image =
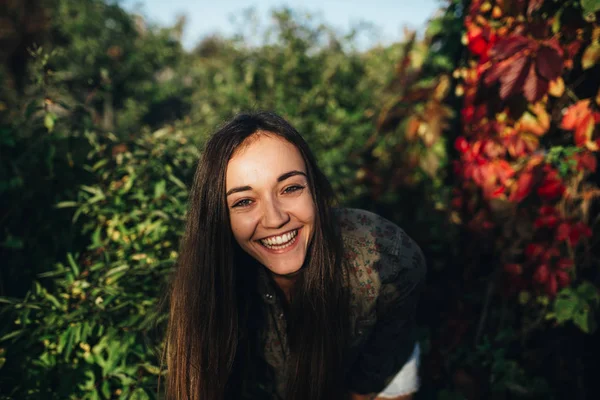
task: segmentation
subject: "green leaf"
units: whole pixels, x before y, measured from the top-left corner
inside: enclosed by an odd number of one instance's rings
[[[429,21],[426,31],[426,35],[430,37],[434,37],[443,32],[443,21],[441,18],[437,18]]]
[[[92,244],[91,248],[93,249],[98,248],[102,246],[101,233],[102,228],[99,224],[94,231],[92,235]]]
[[[97,170],[108,163],[109,161],[109,159],[105,158],[95,163],[92,167],[92,171],[96,171]]]
[[[78,205],[78,203],[74,201],[62,201],[64,202],[60,202],[55,205],[55,208],[62,208],[77,207]]]
[[[595,304],[597,308],[600,304],[600,294],[598,290],[592,283],[588,282],[583,282],[576,290],[578,295],[583,299],[590,303]]]
[[[552,31],[555,35],[556,34],[559,32],[560,32],[561,24],[561,18],[563,10],[562,8],[555,14],[553,23],[552,24]]]
[[[166,181],[164,180],[160,180],[159,182],[155,184],[154,191],[154,199],[158,199],[159,198],[165,193],[166,185]]]
[[[130,398],[130,400],[149,400],[149,397],[147,393],[141,388],[137,388],[132,394]]]
[[[148,363],[146,363],[141,365],[146,371],[153,375],[159,375],[160,373],[161,372],[159,367]]]
[[[18,330],[9,333],[1,337],[0,338],[0,342],[11,339],[21,334],[24,330]]]
[[[0,297],[0,303],[10,304],[14,304],[20,301],[16,298],[10,298],[6,297],[2,296],[4,297]]]
[[[179,179],[173,175],[171,173],[168,177],[168,179],[182,189],[187,190],[187,188],[185,184]]]
[[[582,331],[589,334],[594,332],[596,328],[596,324],[592,310],[582,308],[574,314],[573,321]]]
[[[55,296],[47,292],[46,292],[43,294],[45,298],[51,302],[56,308],[60,310],[62,309],[62,305]]]
[[[110,269],[105,275],[105,277],[108,277],[117,273],[128,270],[131,267],[127,264],[126,264]]]
[[[95,388],[93,388],[90,398],[90,400],[100,400],[101,398],[99,393],[97,389]]]
[[[86,379],[84,384],[80,384],[79,387],[83,390],[94,390],[96,383],[96,378],[92,370],[86,369],[84,372],[84,374],[87,379]]]
[[[103,397],[107,399],[111,398],[110,385],[108,380],[104,380],[101,386],[101,390],[103,395],[105,396]]]
[[[63,275],[69,271],[61,270],[56,270],[54,271],[50,271],[38,274],[37,276],[41,278],[55,277]]]
[[[70,335],[70,329],[67,328],[67,329],[62,332],[59,336],[57,346],[57,352],[62,353],[64,348],[67,343],[68,338]]]
[[[595,13],[595,12],[600,10],[600,0],[581,0],[581,5],[583,9],[585,14]]]
[[[555,301],[554,306],[554,310],[558,322],[562,323],[571,319],[572,319],[576,309],[577,309],[579,300],[575,297],[558,297]]]
[[[76,277],[79,275],[79,268],[72,254],[71,253],[67,253],[67,258],[73,272]]]
[[[44,126],[47,128],[48,132],[52,132],[54,128],[55,124],[56,117],[55,114],[48,112],[50,113],[46,113],[44,119]]]

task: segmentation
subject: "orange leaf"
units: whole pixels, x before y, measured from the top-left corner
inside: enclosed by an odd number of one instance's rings
[[[534,180],[532,171],[525,171],[520,174],[517,181],[515,189],[512,192],[509,198],[510,201],[515,202],[520,202],[529,195],[532,189],[533,184]]]
[[[565,87],[563,78],[562,77],[558,77],[558,78],[552,81],[550,81],[549,88],[549,94],[554,97],[560,97],[563,95]]]
[[[522,132],[528,132],[540,136],[544,135],[548,130],[550,126],[550,117],[546,111],[545,106],[539,102],[531,106],[529,110],[525,112],[517,122],[515,126],[516,129]]]
[[[561,124],[561,128],[567,130],[572,130],[577,128],[577,127],[585,117],[591,113],[589,107],[590,99],[585,99],[579,101],[573,105],[568,108],[563,117]]]
[[[576,128],[574,134],[575,144],[580,147],[587,146],[588,142],[591,142],[592,136],[594,129],[594,119],[590,111],[589,113],[583,115]]]
[[[416,139],[418,130],[420,125],[420,123],[419,119],[415,116],[411,116],[407,124],[405,136],[407,140],[412,141]]]

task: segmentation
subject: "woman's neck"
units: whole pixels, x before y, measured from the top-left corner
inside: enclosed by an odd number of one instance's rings
[[[292,293],[293,291],[293,287],[298,277],[298,273],[287,275],[281,275],[271,274],[275,283],[282,292],[288,304],[291,302]]]

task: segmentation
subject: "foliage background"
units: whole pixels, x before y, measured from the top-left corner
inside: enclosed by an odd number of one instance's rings
[[[431,271],[419,314],[423,354],[421,399],[599,398],[594,375],[598,345],[596,318],[599,305],[597,152],[600,117],[600,30],[598,26],[600,3],[593,0],[544,0],[448,1],[423,36],[408,31],[404,42],[360,52],[355,47],[356,32],[338,33],[316,19],[288,9],[275,10],[260,46],[248,46],[249,37],[209,37],[188,53],[181,48],[183,20],[171,27],[152,26],[114,3],[100,0],[0,1],[0,195],[0,319],[0,398],[89,399],[156,398],[165,314],[159,300],[175,261],[184,218],[189,184],[204,141],[219,124],[240,110],[271,109],[287,117],[306,137],[338,194],[341,205],[371,209],[398,223],[423,247]]]

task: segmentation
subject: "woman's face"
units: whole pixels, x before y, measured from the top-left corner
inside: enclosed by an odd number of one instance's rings
[[[268,132],[258,132],[250,137],[234,154],[228,164],[226,174],[226,184],[227,202],[233,235],[241,248],[257,260],[274,274],[284,276],[297,272],[303,265],[314,228],[315,208],[309,188],[305,163],[298,149],[286,140]]]

